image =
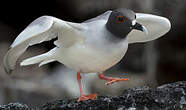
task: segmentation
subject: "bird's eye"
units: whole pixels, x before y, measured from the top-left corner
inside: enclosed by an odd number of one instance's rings
[[[117,22],[121,23],[125,22],[125,20],[124,16],[117,16]]]

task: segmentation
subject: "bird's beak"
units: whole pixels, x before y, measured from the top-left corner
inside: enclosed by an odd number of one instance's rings
[[[147,35],[148,35],[148,31],[145,26],[142,25],[138,23],[134,20],[133,22],[132,20],[132,29],[135,29],[143,32]]]

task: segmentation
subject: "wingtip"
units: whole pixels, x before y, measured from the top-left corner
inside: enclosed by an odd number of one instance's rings
[[[10,75],[11,74],[13,70],[9,67],[7,59],[8,53],[4,56],[3,63],[4,69],[7,74]],[[11,48],[11,47],[7,50],[9,51]]]
[[[11,74],[13,70],[11,69],[6,68],[8,67],[4,67],[5,72],[9,75],[11,75]]]
[[[166,24],[167,22],[167,28],[169,29],[168,32],[171,28],[171,23],[169,19],[167,18],[165,18]]]

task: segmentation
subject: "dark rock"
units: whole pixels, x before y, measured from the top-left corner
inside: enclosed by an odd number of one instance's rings
[[[186,95],[185,93],[186,89],[186,81],[182,81],[174,83],[163,85],[159,87],[154,89],[144,86],[145,87],[140,87],[124,90],[123,94],[120,96],[101,96],[94,100],[91,100],[80,102],[75,101],[78,99],[66,100],[57,100],[52,102],[46,103],[48,104],[43,105],[42,110],[186,110],[186,103],[185,99]]]
[[[28,105],[18,103],[11,103],[7,105],[0,106],[0,110],[34,110],[30,108],[27,106]]]
[[[179,82],[168,84],[163,85],[157,88],[150,88],[146,86],[133,88],[125,90],[124,91],[122,95],[118,96],[100,96],[96,99],[94,100],[90,100],[79,102],[77,102],[77,99],[62,100],[58,100],[46,103],[41,108],[41,110],[186,110],[186,81],[179,81]],[[28,106],[17,103],[11,103],[11,104],[0,106],[0,110],[33,110],[29,108],[28,107]]]

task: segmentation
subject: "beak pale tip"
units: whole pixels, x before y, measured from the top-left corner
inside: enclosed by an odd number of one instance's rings
[[[145,26],[141,26],[143,27],[143,32],[147,35],[148,35],[148,31],[146,27]]]

